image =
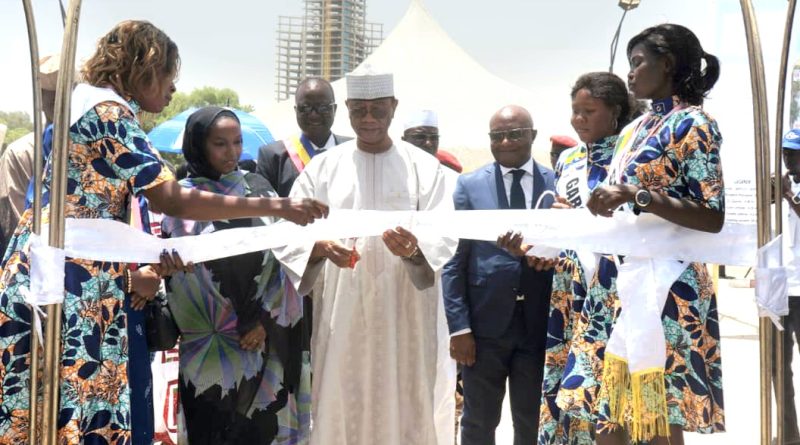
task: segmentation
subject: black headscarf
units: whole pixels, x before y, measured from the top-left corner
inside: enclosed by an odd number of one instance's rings
[[[220,176],[219,172],[215,171],[208,161],[206,154],[206,139],[208,135],[209,129],[220,117],[229,117],[234,119],[239,122],[238,118],[231,110],[215,106],[208,106],[200,109],[191,114],[187,120],[185,128],[182,146],[182,151],[187,164],[190,177],[205,177],[214,180],[218,180]]]

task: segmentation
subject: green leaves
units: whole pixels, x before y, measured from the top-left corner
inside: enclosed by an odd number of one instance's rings
[[[219,106],[223,106],[235,108],[248,112],[255,110],[252,106],[240,104],[238,93],[231,89],[227,88],[218,88],[206,86],[205,87],[197,88],[190,93],[178,92],[174,94],[170,103],[161,113],[154,115],[155,114],[144,113],[140,118],[143,130],[147,133],[153,128],[180,113],[192,107]]]

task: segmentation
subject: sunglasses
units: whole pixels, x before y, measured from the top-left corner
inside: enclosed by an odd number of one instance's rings
[[[363,119],[369,114],[376,119],[383,119],[389,116],[392,110],[390,107],[376,106],[369,107],[363,106],[358,106],[349,108],[349,114],[350,118],[359,119]]]
[[[305,115],[310,115],[313,111],[320,115],[325,115],[330,114],[335,111],[336,107],[336,103],[329,103],[331,104],[313,105],[296,105],[295,110],[299,113]]]
[[[490,138],[491,142],[499,143],[506,139],[512,142],[518,141],[524,137],[526,131],[530,131],[535,134],[535,130],[530,127],[526,128],[520,128],[505,130],[492,131],[488,133]]]

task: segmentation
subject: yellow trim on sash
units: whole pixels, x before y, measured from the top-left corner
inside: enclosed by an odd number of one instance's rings
[[[295,152],[303,163],[304,166],[308,164],[311,158],[307,151],[301,142],[299,137],[296,136],[289,139]]]
[[[625,426],[632,440],[636,442],[649,441],[656,437],[669,437],[670,433],[669,429],[666,396],[665,369],[658,367],[654,367],[630,374],[628,366],[628,361],[622,357],[606,352],[605,356],[603,373],[599,398],[606,398],[609,403],[609,419],[612,423]]]
[[[569,165],[576,161],[576,160],[581,159],[586,157],[587,153],[584,152],[583,146],[579,145],[572,149],[573,151],[567,154],[563,165]]]
[[[615,149],[615,153],[619,152],[622,148],[627,147],[633,134],[638,127],[638,125],[630,125],[626,129],[622,135],[618,140]]]

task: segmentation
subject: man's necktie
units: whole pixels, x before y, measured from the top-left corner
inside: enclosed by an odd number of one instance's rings
[[[512,170],[513,180],[510,191],[510,208],[515,209],[527,209],[525,195],[521,185],[521,180],[526,172],[520,169]]]

